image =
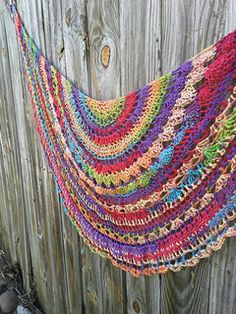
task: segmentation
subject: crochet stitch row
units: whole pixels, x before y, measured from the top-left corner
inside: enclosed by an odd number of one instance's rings
[[[82,92],[67,79],[46,59],[28,34],[13,4],[11,10],[21,48],[37,131],[50,168],[54,176],[65,211],[88,246],[95,252],[110,259],[114,265],[135,275],[161,273],[169,269],[177,271],[186,266],[194,266],[201,258],[209,256],[212,250],[216,250],[221,247],[226,237],[236,235],[235,213],[236,199],[236,88],[236,31],[230,33],[183,64],[177,69],[124,96],[107,101],[99,101],[91,98]]]

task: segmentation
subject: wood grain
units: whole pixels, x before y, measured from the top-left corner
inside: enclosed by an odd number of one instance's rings
[[[19,262],[26,288],[30,289],[35,281],[39,301],[47,313],[126,314],[145,313],[149,314],[190,313],[236,313],[236,289],[235,278],[236,272],[235,239],[227,240],[222,249],[194,268],[159,276],[135,278],[116,268],[107,260],[92,252],[83,242],[63,211],[52,176],[49,170],[36,133],[32,114],[32,110],[24,80],[19,48],[13,24],[4,5],[4,0],[0,0],[0,176],[0,248],[6,250],[13,261]],[[225,34],[236,28],[235,0],[201,0],[197,1],[185,0],[42,0],[35,1],[18,0],[17,5],[28,31],[47,58],[57,68],[86,94],[96,99],[105,100],[124,95],[130,91],[139,88],[166,73],[171,71],[209,45],[215,42]]]

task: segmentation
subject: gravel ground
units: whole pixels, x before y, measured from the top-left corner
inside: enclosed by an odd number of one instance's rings
[[[21,272],[19,267],[17,264],[13,264],[8,261],[4,252],[0,250],[0,314],[4,313],[13,314],[29,314],[33,313],[40,314],[46,313],[41,310],[37,301],[36,292],[35,287],[31,290],[26,292],[23,286]]]

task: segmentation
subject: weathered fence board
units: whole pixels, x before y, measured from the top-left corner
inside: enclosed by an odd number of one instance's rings
[[[43,155],[35,129],[31,107],[23,76],[19,48],[16,38],[14,27],[4,4],[4,0],[0,0],[0,205],[0,246],[7,251],[13,260],[20,263],[26,288],[30,288],[34,279],[39,300],[47,313],[127,314],[144,313],[150,314],[167,313],[236,313],[236,239],[227,240],[222,249],[207,260],[203,260],[194,268],[159,276],[135,278],[116,268],[107,260],[92,252],[78,236],[61,206],[53,179]],[[17,5],[29,32],[48,59],[66,76],[87,94],[96,99],[102,100],[115,98],[143,85],[170,71],[236,27],[236,4],[234,0],[199,1],[181,0],[42,0],[35,1],[18,0]]]

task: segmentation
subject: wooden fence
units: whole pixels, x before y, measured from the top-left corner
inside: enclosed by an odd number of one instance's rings
[[[106,314],[145,313],[149,314],[168,313],[236,313],[236,239],[228,239],[221,250],[194,268],[159,276],[135,278],[116,268],[107,260],[91,252],[77,235],[75,229],[64,214],[59,202],[53,179],[49,171],[35,131],[31,107],[23,78],[18,44],[16,39],[14,27],[4,4],[4,0],[0,0],[0,237],[1,248],[8,252],[12,259],[20,263],[25,284],[28,289],[35,280],[39,300],[46,313],[54,314],[69,313]],[[194,55],[236,27],[236,1],[231,0],[80,0],[17,0],[17,6],[29,32],[48,59],[65,75],[87,94],[97,99],[105,100],[122,95],[149,82],[163,74],[169,72]]]

